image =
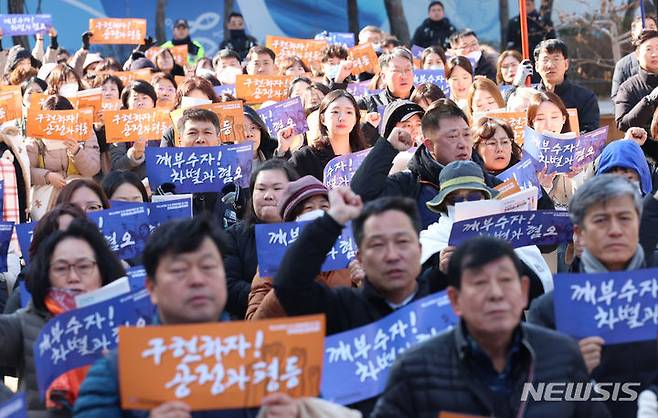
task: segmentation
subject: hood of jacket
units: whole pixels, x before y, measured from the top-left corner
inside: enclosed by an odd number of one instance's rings
[[[610,143],[603,150],[599,158],[599,164],[596,171],[596,175],[606,173],[615,167],[620,167],[634,170],[639,174],[642,194],[645,195],[652,191],[652,180],[648,164],[641,148],[638,144],[631,140],[618,140]]]
[[[412,158],[407,165],[410,171],[418,176],[420,180],[429,182],[438,186],[438,181],[439,175],[444,166],[434,159],[424,144],[421,144],[417,149]]]

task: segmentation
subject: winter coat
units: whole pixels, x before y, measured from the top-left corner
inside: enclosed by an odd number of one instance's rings
[[[589,132],[597,129],[600,125],[600,114],[597,96],[589,89],[570,82],[565,74],[564,82],[554,88],[554,93],[561,98],[567,108],[576,108],[578,113],[579,127],[581,132]],[[543,81],[537,89],[541,91],[546,91]]]
[[[528,41],[530,54],[532,55],[536,46],[544,40],[556,38],[556,34],[551,20],[549,15],[542,15],[536,10],[527,14]],[[513,49],[522,52],[520,17],[518,15],[509,20],[507,35],[507,49]]]
[[[611,97],[614,104],[619,87],[627,80],[638,73],[640,68],[638,59],[635,50],[620,59],[615,65],[612,82],[611,93]]]
[[[91,178],[97,174],[100,170],[100,155],[98,142],[95,134],[82,144],[84,146],[70,159],[66,148],[59,146],[49,147],[52,142],[31,138],[27,138],[27,145],[26,147],[30,162],[30,168],[32,183],[34,185],[44,185],[48,184],[46,177],[48,173],[53,172],[62,175],[65,179],[72,175]]]
[[[487,54],[483,51],[481,56],[476,64],[475,71],[475,76],[484,76],[491,80],[491,81],[496,82],[496,73],[497,75],[496,61],[497,57]]]
[[[442,20],[436,21],[426,18],[423,22],[415,31],[411,41],[411,45],[416,45],[425,48],[432,46],[441,46],[444,50],[450,48],[449,39],[451,35],[457,31],[456,27],[451,24],[450,20],[445,16]]]
[[[0,132],[0,158],[9,160],[13,163],[16,173],[16,182],[19,205],[19,216],[20,222],[26,222],[29,217],[30,201],[30,191],[32,183],[31,175],[30,160],[25,144],[24,138],[20,135],[18,130],[11,124],[4,124]],[[8,182],[5,180],[5,195],[8,191]],[[7,210],[7,198],[5,198],[5,213]],[[0,170],[0,179],[2,179],[2,174]]]
[[[145,152],[141,158],[137,159],[133,158],[132,145],[133,144],[125,142],[120,142],[116,143],[111,143],[110,148],[111,164],[112,170],[131,171],[137,175],[140,179],[144,179],[146,176]],[[159,145],[157,141],[147,141],[147,147],[154,147]]]
[[[286,164],[291,168],[301,177],[308,175],[311,175],[322,182],[324,169],[331,159],[335,158],[336,156],[331,146],[329,146],[318,148],[305,145],[298,150],[294,152]]]
[[[242,320],[245,316],[247,308],[249,295],[251,288],[251,283],[256,273],[258,264],[256,249],[255,234],[255,225],[242,221],[234,225],[227,229],[228,245],[227,251],[224,257],[224,264],[226,275],[228,297],[225,311],[230,314],[232,318]]]

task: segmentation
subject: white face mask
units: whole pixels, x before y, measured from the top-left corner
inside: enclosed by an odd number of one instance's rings
[[[437,70],[444,69],[445,67],[439,64],[434,64],[430,66],[429,69],[433,70]]]
[[[472,52],[467,55],[467,58],[472,59],[477,63],[480,59],[482,55],[482,51],[481,50],[477,50],[477,51]]]
[[[212,101],[208,99],[198,98],[186,96],[183,96],[181,99],[180,109],[184,109],[195,106],[212,103]]]
[[[337,64],[335,65],[327,66],[327,68],[325,72],[325,76],[330,80],[335,80],[335,78],[338,73],[339,69],[339,65]]]
[[[59,95],[66,97],[70,97],[75,96],[75,95],[78,91],[78,84],[76,83],[66,83],[62,85],[61,85],[59,89],[58,90]]]
[[[321,209],[317,209],[300,215],[296,218],[296,221],[300,222],[301,221],[311,221],[321,217],[324,215],[325,211]]]

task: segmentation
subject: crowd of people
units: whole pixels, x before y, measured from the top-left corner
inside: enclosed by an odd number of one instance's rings
[[[102,56],[90,51],[91,32],[83,33],[81,48],[71,54],[58,45],[56,28],[38,36],[32,52],[17,44],[0,52],[1,85],[20,89],[23,113],[0,128],[0,178],[3,182],[3,220],[21,224],[37,222],[26,254],[12,241],[0,286],[0,372],[18,378],[18,390],[26,393],[28,417],[327,417],[435,417],[442,411],[492,417],[658,417],[658,347],[655,339],[610,345],[599,335],[576,339],[557,331],[552,275],[562,271],[585,275],[652,268],[658,240],[658,34],[655,17],[636,18],[631,29],[635,50],[616,64],[612,87],[616,127],[626,135],[609,139],[597,159],[563,174],[537,168],[538,210],[567,210],[574,226],[569,243],[515,247],[494,237],[473,238],[458,246],[449,245],[456,204],[499,198],[500,174],[522,162],[527,154],[513,127],[490,112],[524,112],[523,125],[542,135],[586,134],[601,126],[597,95],[569,78],[569,46],[557,37],[550,18],[527,0],[530,57],[522,57],[519,16],[510,20],[506,51],[482,44],[473,30],[453,26],[439,0],[429,3],[428,15],[407,46],[373,25],[359,31],[357,44],[371,44],[378,55],[379,72],[354,74],[348,48],[337,43],[325,47],[319,62],[310,63],[297,56],[279,56],[246,33],[243,15],[234,12],[226,17],[227,37],[214,57],[206,57],[202,44],[192,39],[187,21],[180,19],[173,24],[173,38],[147,59],[153,40],[148,38],[127,57]],[[92,365],[64,373],[51,384],[44,399],[39,393],[33,347],[46,322],[72,308],[61,295],[91,292],[126,276],[127,268],[144,265],[148,294],[158,310],[155,326],[266,319],[323,313],[328,336],[371,324],[428,295],[445,290],[459,322],[454,327],[404,352],[394,363],[382,394],[344,407],[318,398],[294,399],[282,393],[266,396],[260,409],[194,411],[183,401],[167,401],[148,411],[122,409],[116,349]],[[244,138],[254,144],[248,188],[230,184],[217,191],[192,194],[193,218],[167,222],[152,232],[141,256],[120,261],[88,214],[110,208],[114,202],[150,202],[153,196],[176,194],[173,184],[150,187],[146,163],[148,147],[202,147],[223,145],[218,114],[195,104],[242,100],[227,92],[217,95],[215,87],[234,83],[237,75],[291,76],[287,98],[300,98],[310,128],[300,136],[287,126],[271,135],[255,104],[243,102]],[[158,139],[108,143],[102,117],[86,141],[28,137],[26,123],[29,110],[71,110],[77,92],[100,87],[103,101],[118,101],[122,110],[181,109],[182,117]],[[525,382],[592,382],[640,382],[640,396],[632,402],[538,402],[521,397]],[[287,250],[273,278],[259,272],[256,225],[311,220]],[[328,188],[323,173],[332,158],[369,150],[347,186]],[[343,269],[326,272],[320,266],[348,223],[353,230],[356,256]],[[415,69],[443,70],[449,90],[432,83],[414,83]],[[118,73],[147,69],[151,81],[135,80],[123,85]],[[369,80],[371,93],[356,97],[348,91],[351,84]],[[188,62],[177,63],[170,48],[186,44]],[[33,299],[21,307],[22,284]],[[13,395],[0,385],[0,401]],[[413,45],[423,48],[419,58],[410,51]],[[31,96],[46,95],[40,103]]]

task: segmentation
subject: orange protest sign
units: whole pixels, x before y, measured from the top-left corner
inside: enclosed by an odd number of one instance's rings
[[[60,140],[72,139],[78,141],[86,141],[93,133],[93,110],[89,108],[70,110],[43,110],[31,105],[27,118],[26,125],[27,136],[37,138]]]
[[[123,409],[150,409],[166,401],[181,400],[195,410],[243,408],[260,406],[263,397],[276,392],[284,392],[294,397],[318,396],[323,361],[325,322],[323,315],[315,315],[259,321],[230,322],[172,326],[124,327],[119,328],[119,371],[121,404]]]
[[[95,89],[86,90],[79,92],[76,97],[68,98],[69,100],[76,109],[89,108],[93,109],[94,115],[94,121],[96,122],[100,121],[100,113],[102,110],[102,93],[100,88]]]
[[[124,18],[93,18],[89,20],[89,30],[94,34],[90,39],[90,44],[143,44],[146,36],[146,19]]]
[[[274,51],[278,58],[293,56],[299,57],[306,65],[310,67],[315,63],[320,63],[322,56],[322,50],[328,46],[327,40],[318,40],[291,38],[267,35],[266,40],[266,46]]]
[[[349,49],[349,57],[353,64],[352,74],[355,76],[363,72],[375,74],[379,72],[378,58],[374,49],[370,43],[365,44],[359,44]]]
[[[522,146],[524,141],[524,129],[527,124],[527,117],[526,112],[502,112],[494,111],[489,113],[478,115],[474,119],[474,126],[481,117],[487,117],[501,120],[511,127],[514,132],[514,141],[520,146]]]
[[[244,120],[243,105],[241,101],[230,101],[228,102],[214,103],[199,105],[194,107],[206,109],[213,111],[218,117],[220,121],[220,139],[221,143],[238,143],[246,139],[244,132]],[[176,145],[179,145],[178,121],[183,113],[184,109],[177,109],[171,112],[171,119],[174,125]]]
[[[9,91],[5,92],[0,92],[0,123],[20,118],[22,115],[22,102],[20,93],[15,91]]]
[[[575,134],[580,134],[580,129],[579,125],[578,112],[576,108],[568,108],[567,111],[569,115],[569,121],[571,129],[570,132],[577,133]]]
[[[140,139],[147,140],[160,140],[168,128],[172,126],[167,109],[155,108],[150,109],[139,109],[107,111],[103,111],[103,118],[105,122],[106,138],[107,143],[124,142],[134,142]]]
[[[142,80],[146,81],[150,83],[153,73],[150,68],[139,69],[141,70],[127,71],[108,71],[98,72],[97,75],[99,77],[104,74],[110,74],[115,76],[119,78],[122,82],[124,86],[135,80]]]
[[[101,102],[101,112],[103,112],[109,110],[120,110],[123,105],[122,101],[119,99],[107,99],[103,98]]]
[[[184,83],[187,79],[187,77],[185,76],[176,75],[175,77],[174,75],[174,79],[177,85],[177,86],[181,87],[179,86]]]
[[[237,98],[243,99],[248,103],[262,103],[269,100],[281,101],[286,99],[289,82],[294,78],[290,76],[268,76],[246,75],[238,75],[236,78],[236,92]]]
[[[177,45],[170,48],[169,49],[176,63],[182,66],[187,65],[188,53],[188,45]],[[156,47],[158,46],[149,48],[145,53],[145,56],[155,64],[155,56],[164,48]]]
[[[500,192],[496,197],[496,199],[500,200],[517,193],[521,192],[520,187],[516,178],[512,177],[506,180],[502,183],[493,188]]]
[[[36,93],[31,93],[29,98],[30,104],[31,107],[35,107],[39,109],[41,109],[42,108],[44,103],[49,96],[48,94],[44,93],[38,93],[34,92]]]

